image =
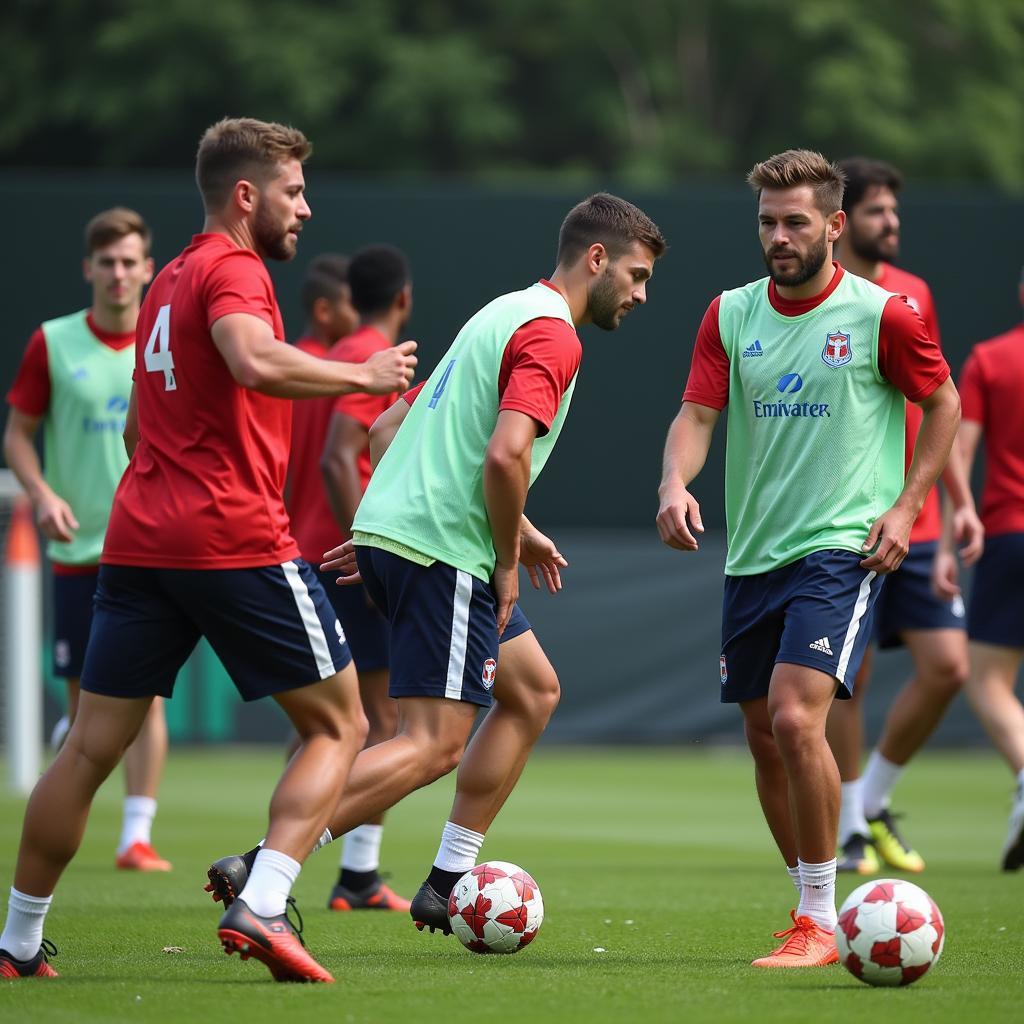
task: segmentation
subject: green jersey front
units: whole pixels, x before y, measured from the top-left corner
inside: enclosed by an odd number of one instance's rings
[[[44,417],[44,473],[49,486],[69,504],[80,526],[70,542],[49,541],[47,552],[50,560],[69,565],[87,565],[99,562],[115,491],[128,462],[123,436],[135,362],[135,345],[114,349],[97,339],[87,324],[87,310],[43,323],[51,387],[49,404]]]
[[[730,362],[726,470],[726,501],[728,536],[727,575],[742,576],[770,571],[817,551],[834,548],[860,552],[872,522],[895,502],[904,484],[905,398],[882,376],[878,361],[878,340],[882,311],[891,294],[867,281],[845,272],[833,292],[811,311],[794,317],[781,314],[769,302],[767,278],[722,294],[719,310],[719,333]]]
[[[482,488],[485,454],[497,421],[499,406],[498,382],[503,353],[517,329],[538,318],[558,318],[573,327],[570,311],[561,293],[539,282],[526,289],[494,299],[466,323],[425,384],[371,478],[354,520],[352,533],[357,544],[380,546],[410,557],[445,562],[488,583],[493,573],[496,556]],[[533,442],[530,484],[538,477],[555,445],[567,414],[575,384],[574,375],[561,399],[549,431]]]

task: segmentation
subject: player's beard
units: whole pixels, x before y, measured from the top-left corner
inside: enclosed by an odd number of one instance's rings
[[[613,330],[617,328],[625,312],[612,273],[612,264],[609,264],[603,273],[596,278],[588,293],[588,307],[591,323],[604,330]]]
[[[866,237],[854,230],[849,230],[852,225],[848,225],[847,230],[849,234],[847,241],[852,252],[862,260],[873,263],[894,261],[899,255],[899,233],[891,231],[871,237]]]
[[[253,227],[254,238],[258,251],[263,257],[281,261],[291,260],[296,254],[297,242],[289,236],[290,228],[282,228],[266,210],[263,203],[258,201],[256,205]]]
[[[764,253],[764,259],[771,279],[777,286],[796,287],[812,279],[821,269],[828,254],[827,231],[822,234],[819,241],[811,246],[803,258],[793,250],[782,247],[774,247]],[[777,269],[773,262],[773,258],[780,250],[794,256],[797,264],[793,269],[784,272]]]

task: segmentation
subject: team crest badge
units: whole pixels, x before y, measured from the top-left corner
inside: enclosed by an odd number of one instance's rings
[[[838,367],[845,365],[851,361],[852,355],[851,336],[837,331],[828,334],[821,355],[822,360],[827,366]]]
[[[725,655],[720,655],[720,676],[722,685],[726,684],[728,679],[728,675],[726,659]]]
[[[492,658],[488,658],[483,665],[481,678],[485,689],[489,690],[493,687],[496,673],[496,661]]]

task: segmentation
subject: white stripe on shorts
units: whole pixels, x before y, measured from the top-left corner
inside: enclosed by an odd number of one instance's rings
[[[300,574],[299,568],[293,560],[280,565],[292,591],[294,599],[305,629],[316,664],[320,679],[326,679],[335,674],[336,670],[325,633],[307,586]]]
[[[469,573],[456,569],[456,579],[450,649],[446,683],[445,698],[460,700],[462,695],[463,679],[468,639],[468,632],[470,605],[473,588],[473,578]]]
[[[868,604],[871,584],[877,574],[873,570],[867,574],[860,586],[852,618],[846,633],[836,671],[838,681],[844,684],[846,672],[852,653],[853,648]]]

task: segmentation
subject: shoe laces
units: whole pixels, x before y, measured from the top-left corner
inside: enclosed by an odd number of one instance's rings
[[[41,949],[44,955],[44,959],[48,962],[50,958],[56,957],[58,954],[58,950],[53,942],[43,937],[41,944]]]
[[[904,813],[894,813],[886,808],[881,811],[878,818],[896,841],[905,850],[910,850],[896,826],[896,820],[906,817]]]
[[[301,945],[305,948],[306,944],[303,937],[304,924],[302,916],[297,906],[296,899],[292,896],[288,896],[286,902],[285,916],[294,933],[299,940]],[[293,912],[296,920],[292,919],[290,912]]]
[[[806,954],[808,943],[812,932],[816,926],[812,919],[803,915],[797,916],[794,909],[790,915],[794,923],[792,927],[779,932],[773,933],[773,937],[786,940],[773,956],[787,953]]]

